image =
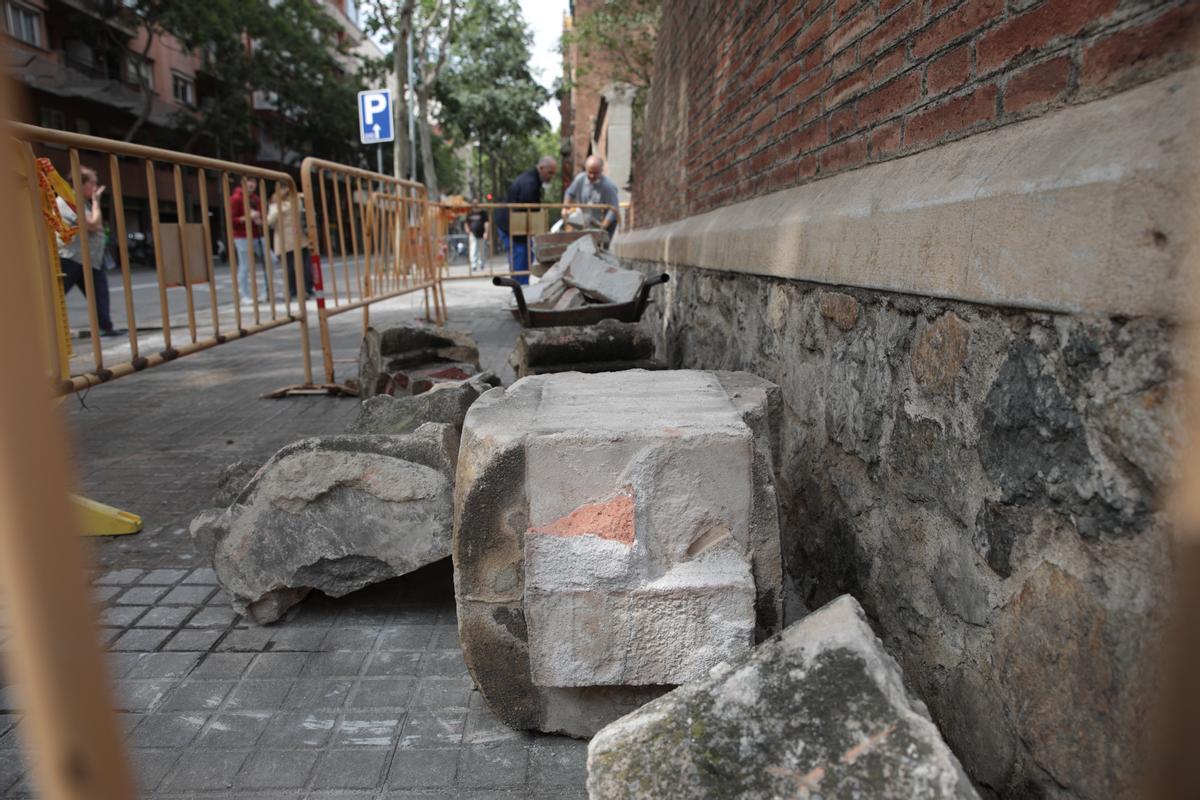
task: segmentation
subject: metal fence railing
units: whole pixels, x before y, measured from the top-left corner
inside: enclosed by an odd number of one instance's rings
[[[460,280],[482,277],[497,277],[526,276],[530,274],[528,266],[523,269],[514,262],[515,254],[521,246],[526,248],[527,260],[532,262],[534,257],[529,238],[549,231],[562,217],[565,210],[608,210],[610,206],[599,204],[555,203],[463,203],[452,206],[444,204],[439,238],[445,257],[442,267],[442,280]],[[469,213],[478,210],[487,213],[487,226],[484,237],[475,237],[465,225],[461,234],[450,233],[449,220],[464,221]],[[451,244],[455,235],[460,235],[467,246],[467,259],[455,258]],[[500,230],[495,221],[496,213],[501,210],[507,211],[509,230],[507,234]]]
[[[299,264],[299,237],[283,229],[301,230],[297,205],[268,225],[269,208],[284,194],[296,195],[295,179],[284,172],[112,140],[14,123],[7,128],[15,139],[28,199],[27,211],[46,234],[45,246],[36,247],[43,322],[51,329],[57,346],[47,362],[58,393],[67,393],[153,367],[196,351],[298,321],[305,350],[304,381],[311,382],[306,308],[302,288],[295,303],[284,290],[270,239],[282,235],[296,247],[295,263]],[[72,331],[80,327],[90,342],[90,357],[74,354]],[[110,302],[107,273],[119,274],[118,303]],[[245,232],[239,237],[233,214],[240,207]],[[84,289],[83,307],[69,291],[75,284]],[[98,205],[101,223],[94,228],[87,220]],[[74,227],[61,221],[63,209],[76,218]],[[60,258],[60,250],[78,258]],[[260,234],[261,249],[251,242]],[[78,247],[66,249],[77,236]]]
[[[437,248],[439,207],[430,201],[422,184],[314,158],[307,158],[301,164],[301,181],[305,199],[306,241],[310,256],[312,285],[317,298],[317,312],[326,384],[335,388],[334,364],[329,332],[329,318],[346,312],[361,309],[363,330],[370,324],[370,304],[418,291],[423,292],[426,317],[441,325],[445,317]]]

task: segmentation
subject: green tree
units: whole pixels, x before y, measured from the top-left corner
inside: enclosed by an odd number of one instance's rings
[[[549,132],[549,125],[537,110],[549,99],[549,93],[535,81],[528,68],[531,38],[516,0],[467,0],[457,34],[447,53],[447,62],[436,91],[440,120],[446,133],[456,142],[477,143],[476,163],[480,173],[489,177],[490,189],[480,186],[475,189],[482,194],[488,190],[498,196],[516,174],[531,167],[539,154],[534,136]]]
[[[586,13],[577,15],[570,30],[564,33],[562,45],[566,47],[574,46],[578,48],[579,56],[575,80],[585,77],[591,70],[593,64],[605,64],[613,80],[629,84],[642,91],[649,88],[652,79],[658,26],[661,15],[661,0],[609,0]]]

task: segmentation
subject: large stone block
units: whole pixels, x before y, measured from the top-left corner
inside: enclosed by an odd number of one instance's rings
[[[449,424],[460,432],[468,409],[482,393],[499,384],[499,379],[490,371],[466,380],[437,384],[428,391],[414,396],[375,395],[363,401],[358,415],[349,428],[348,433],[400,435],[413,432],[423,424],[431,422]]]
[[[771,451],[779,396],[774,386],[747,374],[633,371],[595,375],[572,373],[527,378],[482,396],[466,415],[455,495],[455,565],[461,639],[466,659],[479,688],[498,715],[514,726],[586,735],[667,687],[695,679],[716,663],[743,652],[779,624],[782,573]]]
[[[273,622],[313,588],[337,597],[447,557],[450,550],[453,480],[459,436],[453,425],[426,423],[408,435],[341,435],[304,439],[282,448],[259,470],[226,511],[203,513],[193,524],[193,535],[213,548],[213,566],[222,585],[231,596],[234,608],[259,623]]]
[[[858,602],[846,594],[787,629],[752,652],[713,668],[703,678],[676,689],[601,730],[589,744],[588,789],[590,798],[772,798],[776,797],[977,798],[976,792],[920,701],[907,693],[899,667],[875,637]]]
[[[369,327],[360,346],[359,363],[359,391],[361,397],[366,398],[382,394],[418,394],[438,382],[464,379],[476,373],[480,368],[478,348],[470,334],[444,328],[407,324],[388,328],[381,332]]]
[[[611,319],[606,319],[592,325],[524,329],[519,336],[516,346],[509,360],[519,378],[531,375],[569,371],[592,372],[605,372],[642,368],[662,368],[654,359],[655,348],[652,336],[637,323],[624,323]]]

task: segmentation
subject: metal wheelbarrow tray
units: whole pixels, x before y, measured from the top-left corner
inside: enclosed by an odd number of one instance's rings
[[[613,319],[623,322],[639,322],[649,300],[650,290],[655,286],[669,282],[669,274],[663,273],[645,281],[634,300],[622,303],[590,304],[569,309],[555,310],[531,309],[526,303],[521,284],[514,279],[505,277],[494,277],[492,283],[497,286],[507,286],[513,290],[517,306],[511,313],[526,328],[584,325],[592,325],[604,319]]]

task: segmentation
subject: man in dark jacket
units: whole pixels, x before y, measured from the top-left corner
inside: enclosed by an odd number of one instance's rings
[[[540,159],[536,167],[520,175],[510,186],[505,199],[505,203],[542,203],[543,189],[554,177],[557,171],[557,162],[552,156],[546,156]],[[511,270],[528,272],[529,267],[529,249],[528,236],[509,236],[509,208],[500,208],[495,215],[495,220],[505,244],[509,246]],[[515,277],[521,284],[528,284],[528,274]]]

